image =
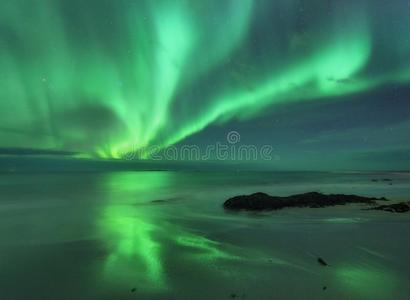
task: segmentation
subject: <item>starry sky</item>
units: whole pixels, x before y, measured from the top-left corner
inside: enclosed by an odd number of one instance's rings
[[[202,147],[225,140],[228,132],[235,131],[241,134],[241,143],[273,146],[273,159],[268,162],[255,161],[245,163],[275,169],[410,170],[410,1],[360,0],[205,0],[86,0],[2,0],[0,4],[0,156],[64,156],[93,159],[121,159],[125,154],[152,146],[162,149],[175,145],[193,144]]]

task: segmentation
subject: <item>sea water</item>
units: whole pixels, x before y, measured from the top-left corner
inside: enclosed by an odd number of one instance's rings
[[[408,299],[410,290],[410,214],[363,210],[367,206],[357,205],[311,209],[307,208],[295,208],[263,213],[236,213],[225,211],[222,205],[225,200],[235,195],[262,192],[280,196],[313,191],[381,197],[385,196],[393,201],[410,200],[410,175],[406,173],[372,173],[246,172],[102,172],[78,173],[73,172],[42,174],[0,174],[0,299],[230,299]],[[317,260],[320,256],[330,266],[321,266]]]

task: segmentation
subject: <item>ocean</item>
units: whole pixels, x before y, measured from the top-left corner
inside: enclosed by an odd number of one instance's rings
[[[353,205],[323,208],[294,208],[271,212],[227,212],[222,205],[231,196],[260,192],[281,196],[312,191],[386,197],[393,201],[410,200],[410,173],[392,173],[262,172],[150,172],[29,173],[4,173],[0,175],[0,299],[10,300],[31,299],[256,299],[410,299],[410,214],[363,210],[367,206]],[[330,265],[324,267],[316,261],[320,257]]]

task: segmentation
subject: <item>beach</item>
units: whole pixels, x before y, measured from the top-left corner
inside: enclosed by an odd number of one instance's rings
[[[158,172],[21,173],[0,174],[0,299],[270,299],[406,299],[410,293],[409,281],[410,277],[410,214],[363,210],[366,205],[358,204],[321,208],[292,208],[269,212],[228,212],[221,206],[228,197],[257,192],[280,196],[309,192],[353,194],[372,197],[387,197],[391,202],[410,200],[410,173],[310,172]],[[324,259],[329,266],[318,264],[318,258]]]

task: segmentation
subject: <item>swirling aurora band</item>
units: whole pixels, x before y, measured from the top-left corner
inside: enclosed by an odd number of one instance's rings
[[[160,0],[156,1],[85,1],[75,0],[15,1],[7,0],[0,3],[0,119],[0,147],[33,147],[79,151],[87,155],[118,159],[123,153],[151,145],[166,147],[200,131],[212,123],[253,117],[266,108],[281,103],[309,100],[334,99],[344,95],[368,91],[387,83],[407,83],[410,79],[410,39],[405,34],[410,23],[398,6],[391,9],[397,17],[396,27],[386,27],[387,12],[382,12],[381,4],[362,1],[269,1],[235,0],[181,1]]]

